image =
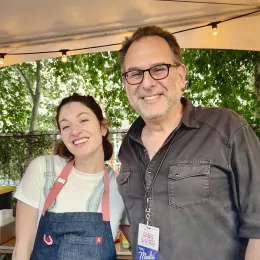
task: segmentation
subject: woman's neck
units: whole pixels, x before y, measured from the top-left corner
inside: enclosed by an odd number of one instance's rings
[[[100,157],[99,160],[94,160],[92,157],[91,160],[84,158],[74,158],[75,162],[74,167],[78,170],[82,172],[89,173],[99,173],[103,171],[105,166],[105,164],[104,160],[100,160]]]

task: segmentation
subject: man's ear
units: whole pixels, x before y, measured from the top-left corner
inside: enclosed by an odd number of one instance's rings
[[[125,87],[127,83],[125,78],[126,77],[122,76],[122,82]]]
[[[181,88],[184,88],[186,84],[186,75],[187,71],[186,73],[186,68],[184,64],[183,64],[178,67],[178,71],[181,83]]]
[[[105,119],[103,119],[100,125],[101,129],[102,136],[105,136],[107,134],[108,128],[108,121]]]

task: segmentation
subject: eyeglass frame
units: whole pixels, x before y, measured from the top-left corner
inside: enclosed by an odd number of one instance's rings
[[[181,64],[177,62],[173,64],[158,64],[151,67],[147,69],[142,70],[140,69],[136,69],[132,70],[122,73],[122,75],[125,79],[129,85],[136,85],[141,84],[144,78],[144,74],[147,70],[148,71],[150,76],[151,76],[151,78],[155,80],[159,80],[167,78],[169,74],[169,71],[170,67],[177,67],[181,66]],[[151,69],[152,69],[158,66],[162,66],[160,65],[166,65],[167,69],[167,74],[166,76],[162,78],[156,79],[151,75]],[[128,82],[127,78],[127,74],[130,72],[132,72],[135,71],[142,72],[142,80],[140,82],[136,83],[133,84]]]

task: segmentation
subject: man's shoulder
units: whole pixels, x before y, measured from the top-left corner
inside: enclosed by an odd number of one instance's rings
[[[198,106],[196,115],[198,120],[198,121],[211,123],[214,124],[218,122],[217,119],[221,119],[222,121],[226,121],[236,123],[239,125],[243,125],[247,123],[246,122],[244,118],[232,110],[226,108],[216,107],[199,107]]]
[[[242,127],[246,125],[247,125],[247,123],[245,119],[241,116],[235,112],[229,109],[224,108],[212,107],[206,107],[204,108],[200,107],[196,109],[196,117],[201,127],[204,125],[204,126],[208,127],[222,135],[228,136],[230,137]]]

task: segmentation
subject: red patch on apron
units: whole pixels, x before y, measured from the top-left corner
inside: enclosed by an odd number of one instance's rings
[[[96,244],[101,244],[102,243],[102,239],[104,238],[101,237],[96,237]]]
[[[48,245],[52,245],[53,243],[53,238],[52,240],[51,236],[47,236],[44,234],[43,238],[44,242]]]

